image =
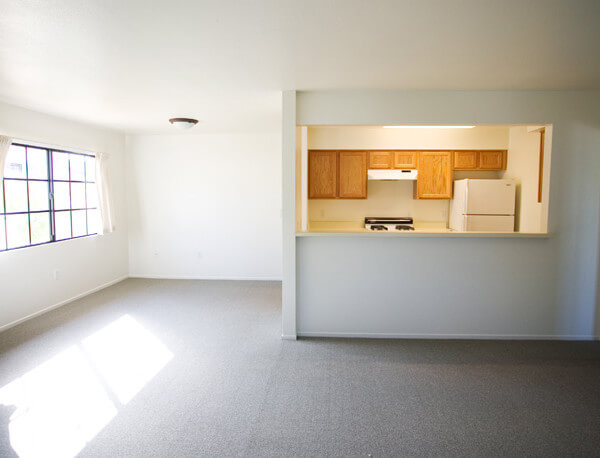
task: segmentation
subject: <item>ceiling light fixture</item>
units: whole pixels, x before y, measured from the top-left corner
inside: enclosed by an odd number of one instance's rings
[[[198,123],[198,120],[190,118],[172,118],[168,120],[172,124],[177,128],[183,130],[189,129]]]
[[[469,129],[477,126],[472,125],[386,125],[382,127],[385,128],[419,128],[442,129]]]

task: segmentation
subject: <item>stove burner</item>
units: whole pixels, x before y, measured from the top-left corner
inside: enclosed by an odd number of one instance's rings
[[[388,229],[386,226],[382,225],[371,225],[370,228],[371,230],[378,231],[387,231]]]

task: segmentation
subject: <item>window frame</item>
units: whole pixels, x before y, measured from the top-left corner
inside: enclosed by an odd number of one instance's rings
[[[71,180],[71,168],[69,159],[69,174],[68,179],[54,179],[54,153],[61,153],[96,159],[95,154],[77,152],[39,145],[18,142],[14,142],[10,145],[25,148],[25,178],[2,177],[2,196],[3,212],[0,212],[0,224],[4,225],[4,249],[0,249],[0,253],[56,243],[99,235],[98,232],[89,233],[89,211],[98,211],[98,205],[88,208],[88,184],[96,185],[95,175],[92,182],[87,179],[88,171],[85,163],[83,180]],[[8,222],[6,218],[11,215],[28,215],[28,228],[29,244],[21,246],[9,248],[8,241]],[[26,183],[27,205],[27,211],[15,212],[7,212],[5,181],[22,182]],[[28,148],[46,151],[47,169],[48,175],[47,179],[29,178]],[[50,240],[45,242],[31,243],[31,215],[48,213],[50,221]],[[31,210],[29,182],[48,182],[48,210]],[[55,209],[54,182],[69,184],[69,209]],[[70,213],[71,236],[67,238],[56,239],[56,228],[55,221],[56,213]],[[85,211],[86,225],[86,234],[73,236],[73,211]],[[72,195],[72,183],[79,183],[84,185],[85,204],[84,208],[73,208]]]

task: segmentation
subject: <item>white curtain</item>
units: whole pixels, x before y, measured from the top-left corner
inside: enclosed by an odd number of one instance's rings
[[[0,135],[0,187],[4,176],[4,169],[6,162],[6,158],[8,154],[8,151],[10,147],[12,142],[12,138],[6,136]]]
[[[96,153],[96,183],[98,195],[98,202],[101,220],[101,227],[99,233],[103,234],[115,231],[114,210],[112,205],[110,181],[109,178],[109,168],[108,164],[110,155],[106,153]]]

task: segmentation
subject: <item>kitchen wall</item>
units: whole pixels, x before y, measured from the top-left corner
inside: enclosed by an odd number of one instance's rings
[[[596,178],[600,165],[600,91],[398,91],[310,91],[297,93],[296,123],[310,125],[327,125],[431,123],[442,124],[553,124],[551,186],[549,190],[549,236],[545,238],[358,237],[354,236],[297,237],[294,253],[296,257],[296,301],[284,300],[283,311],[297,313],[297,331],[300,335],[527,338],[572,339],[597,339],[599,306],[598,293],[599,269],[600,181]],[[283,154],[294,154],[288,145]]]
[[[491,149],[508,149],[508,126],[480,126],[470,129],[386,129],[379,126],[309,126],[308,131],[308,148],[313,149]],[[413,182],[368,181],[368,199],[347,200],[309,199],[309,221],[362,221],[365,216],[411,216],[417,221],[448,221],[449,200],[417,200],[413,198]],[[455,178],[459,179],[468,177],[479,178],[499,178],[499,172],[478,172],[458,172]]]
[[[20,140],[37,142],[49,145],[95,152],[106,152],[111,154],[110,169],[116,217],[117,232],[109,234],[72,240],[0,253],[0,330],[24,319],[127,276],[128,272],[127,240],[128,236],[125,197],[125,154],[124,150],[125,136],[119,133],[0,103],[0,133]],[[58,271],[58,279],[54,279],[54,271]]]
[[[308,126],[308,145],[309,149],[434,149],[506,149],[508,145],[508,126],[478,126],[471,129],[432,129],[414,128],[390,129],[377,126]]]
[[[303,133],[306,129],[298,126],[296,129],[296,140],[295,149],[296,153],[295,158],[295,191],[296,231],[302,231],[302,213],[303,209],[302,188],[302,162],[303,152],[302,143]]]
[[[543,199],[543,203],[538,203],[539,152],[540,148],[540,131],[531,131],[532,127],[528,126],[516,126],[510,128],[508,154],[511,159],[507,164],[507,170],[502,174],[502,178],[510,178],[517,181],[516,231],[525,232],[546,232],[546,221],[544,209],[547,205],[547,199]],[[552,126],[547,126],[548,137],[545,143],[546,147],[544,165],[546,169],[550,167],[551,132]]]
[[[170,278],[281,279],[281,137],[280,133],[266,134],[184,134],[177,135],[135,135],[127,137],[129,178],[128,185],[130,228],[130,272],[132,276]]]

